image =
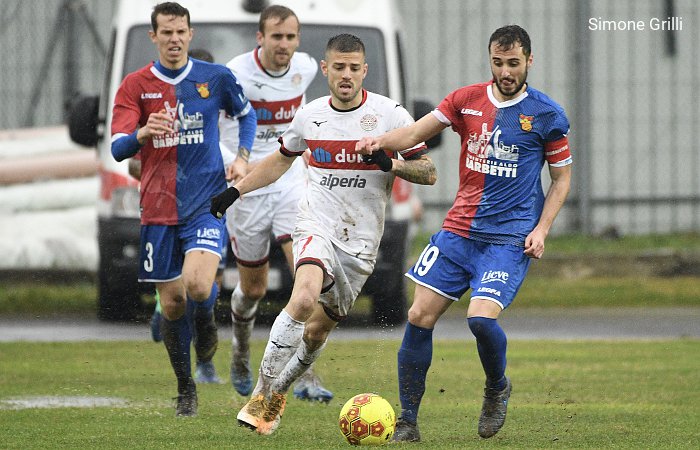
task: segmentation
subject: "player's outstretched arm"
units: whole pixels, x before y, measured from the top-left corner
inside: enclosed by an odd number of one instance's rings
[[[543,207],[543,210],[537,225],[530,234],[526,237],[524,253],[529,257],[537,259],[541,258],[544,252],[544,242],[557,215],[564,203],[570,189],[571,173],[571,164],[563,167],[554,167],[550,166],[549,170],[552,181],[547,193]]]
[[[363,138],[356,143],[356,152],[361,154],[368,155],[376,151],[380,148],[391,151],[398,151],[407,149],[427,140],[436,135],[444,129],[446,125],[441,123],[431,112],[419,120],[409,126],[395,129],[378,137],[369,137]]]
[[[277,180],[287,171],[294,161],[294,157],[288,157],[283,155],[279,152],[275,152],[255,165],[254,169],[232,187],[212,198],[210,212],[217,217],[222,217],[228,207],[236,201],[242,195],[270,184]]]

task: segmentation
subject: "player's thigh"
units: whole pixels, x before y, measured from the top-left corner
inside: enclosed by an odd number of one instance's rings
[[[224,224],[209,213],[203,213],[187,223],[180,226],[179,237],[183,243],[183,249],[185,253],[182,271],[183,282],[188,293],[195,300],[202,301],[208,298],[216,276],[224,245]]]
[[[257,300],[264,296],[267,288],[269,269],[269,263],[267,262],[259,266],[249,267],[241,264],[237,264],[240,287],[246,297]]]
[[[208,297],[215,279],[220,257],[211,252],[194,249],[186,253],[183,265],[182,279],[188,293],[196,300],[206,300]]]
[[[408,321],[412,324],[419,327],[433,329],[437,321],[441,316],[455,301],[448,298],[420,284],[416,284],[413,302],[408,312]]]

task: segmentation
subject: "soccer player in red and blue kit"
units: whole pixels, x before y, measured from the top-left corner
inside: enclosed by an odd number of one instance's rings
[[[240,146],[251,150],[256,127],[255,113],[232,72],[224,66],[191,59],[188,55],[188,48],[193,36],[188,10],[177,3],[169,2],[156,5],[151,16],[152,30],[149,34],[159,53],[159,59],[125,78],[116,95],[112,121],[112,155],[119,162],[140,152],[142,164],[141,189],[141,249],[139,281],[156,283],[163,312],[162,334],[178,383],[176,414],[180,416],[194,416],[197,412],[196,386],[191,373],[190,348],[192,332],[185,313],[188,302],[195,302],[194,317],[213,319],[213,308],[218,293],[215,277],[222,251],[225,222],[209,215],[210,197],[226,188],[225,171],[219,145],[218,112],[223,109],[233,120],[240,120]]]
[[[493,81],[460,88],[448,95],[432,113],[428,114],[411,126],[395,130],[377,138],[365,138],[355,146],[358,151],[382,149],[397,151],[427,140],[449,126],[461,136],[459,191],[440,231],[434,235],[407,276],[416,283],[414,301],[409,311],[404,337],[398,353],[399,392],[402,409],[394,437],[394,441],[415,442],[420,440],[417,419],[419,406],[425,390],[425,379],[432,357],[432,331],[439,317],[470,288],[471,294],[467,315],[468,326],[476,338],[478,352],[486,377],[483,405],[478,425],[478,434],[485,439],[495,435],[504,424],[511,387],[510,379],[506,375],[506,335],[497,322],[500,312],[511,304],[525,277],[531,258],[539,259],[544,251],[544,241],[570,189],[571,157],[567,137],[569,124],[563,109],[544,94],[527,85],[527,72],[532,63],[530,38],[525,30],[515,24],[497,29],[489,39],[489,54]],[[540,172],[547,161],[551,180],[546,196],[542,190]]]

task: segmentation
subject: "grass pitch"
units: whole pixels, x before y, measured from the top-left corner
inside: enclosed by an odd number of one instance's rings
[[[337,396],[329,405],[311,404],[291,398],[279,429],[272,437],[262,437],[236,425],[235,415],[245,402],[228,384],[199,386],[200,409],[197,418],[175,418],[172,398],[175,394],[175,383],[162,345],[149,342],[14,343],[0,343],[0,448],[153,448],[322,449],[349,448],[338,432],[337,415],[346,399],[359,392],[374,391],[388,399],[399,412],[395,363],[399,341],[374,341],[330,342],[315,367]],[[700,448],[700,390],[696,381],[700,368],[700,340],[622,342],[592,341],[577,342],[513,341],[509,343],[509,372],[514,386],[505,427],[494,437],[485,441],[475,434],[480,409],[483,377],[473,341],[437,341],[419,419],[423,443],[415,448],[439,449],[488,447],[509,448]],[[122,398],[126,404],[109,407],[18,408],[12,401],[50,397]],[[227,375],[230,353],[224,344],[214,359],[221,376]],[[253,347],[252,363],[259,364],[264,343],[256,340]]]

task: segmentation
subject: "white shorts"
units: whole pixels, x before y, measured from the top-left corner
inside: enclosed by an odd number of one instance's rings
[[[303,193],[303,184],[301,187],[289,190],[239,198],[227,211],[226,222],[233,252],[239,264],[250,267],[258,267],[268,262],[270,246],[270,235],[272,234],[278,242],[289,241],[295,224],[298,210],[298,203]]]
[[[293,248],[295,267],[305,264],[315,264],[322,268],[324,273],[324,280],[320,301],[329,316],[338,322],[347,316],[366,281],[374,269],[375,261],[357,258],[342,251],[326,238],[322,232],[307,221],[298,222],[293,234]]]

